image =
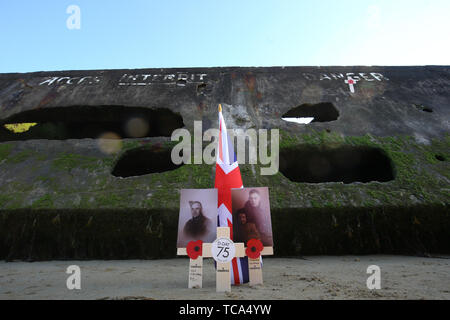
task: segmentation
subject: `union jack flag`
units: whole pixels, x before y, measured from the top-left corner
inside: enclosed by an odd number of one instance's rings
[[[232,207],[231,188],[243,188],[242,180],[237,160],[234,151],[233,142],[228,135],[224,119],[222,114],[221,105],[219,105],[219,135],[216,165],[215,186],[218,190],[218,227],[224,227],[228,226],[230,229],[230,238],[233,239],[233,230]],[[247,257],[242,258],[233,258],[231,265],[231,283],[236,285],[249,282],[248,263]]]

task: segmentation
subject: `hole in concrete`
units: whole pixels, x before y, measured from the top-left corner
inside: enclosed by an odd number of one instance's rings
[[[116,163],[111,173],[117,177],[125,177],[139,176],[154,173],[159,173],[174,170],[183,165],[175,165],[171,159],[171,149],[150,149],[147,147],[142,147],[129,150],[124,153]]]
[[[445,156],[440,154],[436,154],[435,157],[437,160],[442,161],[446,161],[446,157]]]
[[[199,92],[205,89],[207,85],[205,84],[207,83],[202,83],[198,85],[197,86],[197,91],[199,91]]]
[[[211,89],[207,87],[207,85],[206,83],[202,83],[197,85],[197,95],[205,95],[211,92]]]
[[[386,182],[394,179],[394,172],[393,163],[382,149],[370,147],[357,147],[345,146],[337,148],[322,148],[310,146],[303,146],[294,148],[287,148],[280,151],[279,167],[281,172],[289,179],[294,182],[320,183],[323,182],[341,182],[345,183],[360,182],[368,182],[373,181]]]
[[[170,136],[175,129],[184,127],[183,120],[181,116],[166,108],[154,109],[139,107],[111,106],[73,106],[69,107],[57,107],[25,111],[12,116],[2,121],[0,127],[0,141],[39,139],[48,139],[57,140],[91,138],[97,138],[107,132],[113,132],[122,138],[130,138],[164,136]],[[28,123],[38,123],[20,132],[7,128],[6,124],[25,124]]]
[[[294,108],[290,109],[289,111],[282,115],[282,119],[286,121],[301,123],[320,122],[327,122],[337,120],[339,116],[339,112],[333,104],[328,102],[313,104],[303,104]]]
[[[421,111],[422,111],[426,112],[431,113],[433,112],[432,108],[424,106],[425,105],[419,104],[413,104],[414,107]]]

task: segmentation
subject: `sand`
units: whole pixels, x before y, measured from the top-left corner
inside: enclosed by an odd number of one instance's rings
[[[264,284],[252,287],[247,284],[231,288],[231,293],[215,293],[215,275],[212,259],[205,259],[203,289],[187,289],[188,258],[160,260],[68,261],[25,262],[8,262],[0,261],[0,299],[201,299],[384,299],[450,299],[450,256],[426,257],[378,255],[368,256],[316,256],[297,258],[264,258]],[[66,284],[67,277],[66,270],[69,265],[78,265],[81,270],[81,290],[68,290]],[[366,283],[369,276],[366,272],[369,265],[378,265],[381,269],[381,289],[368,290]]]

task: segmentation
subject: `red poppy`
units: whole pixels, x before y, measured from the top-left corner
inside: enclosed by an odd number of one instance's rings
[[[249,257],[253,259],[257,259],[260,255],[260,253],[263,249],[264,248],[262,243],[260,240],[256,239],[251,239],[247,242],[246,255]]]
[[[199,240],[195,241],[190,241],[187,246],[187,253],[190,258],[195,260],[196,259],[200,256],[202,255],[202,246],[203,242],[202,240]]]

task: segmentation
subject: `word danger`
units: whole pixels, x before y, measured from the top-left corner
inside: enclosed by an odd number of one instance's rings
[[[380,73],[373,72],[369,73],[355,73],[349,72],[351,73],[324,73],[318,74],[304,73],[302,74],[305,79],[310,80],[341,80],[350,78],[356,81],[364,80],[369,82],[374,81],[381,81],[385,80],[388,81],[389,79]]]
[[[120,78],[119,83],[120,86],[143,86],[150,85],[154,83],[167,84],[175,84],[179,86],[184,86],[188,83],[200,83],[204,81],[207,74],[199,73],[185,73],[177,72],[179,73],[161,74],[125,74]]]

